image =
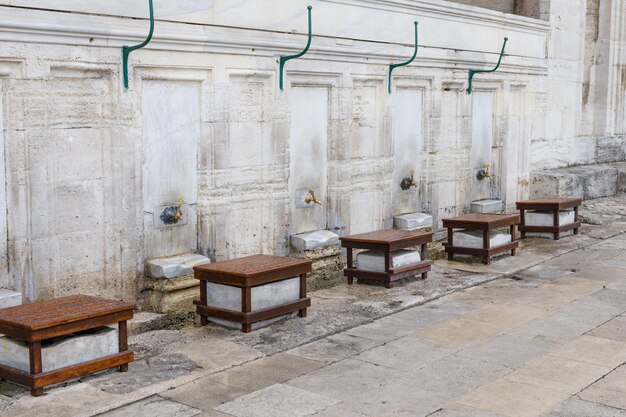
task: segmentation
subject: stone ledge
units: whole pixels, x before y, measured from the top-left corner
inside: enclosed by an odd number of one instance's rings
[[[595,165],[587,165],[532,172],[530,186],[530,198],[555,197],[581,197],[586,200],[591,199],[610,196],[617,194],[619,173],[618,168],[609,164],[599,164]]]
[[[17,306],[21,305],[23,301],[21,293],[5,289],[0,289],[0,308],[5,308]]]
[[[299,251],[305,251],[328,246],[339,245],[339,236],[331,231],[325,230],[320,230],[316,231],[303,233],[290,236],[290,243],[293,248]]]
[[[486,199],[482,200],[478,200],[471,203],[470,210],[471,213],[495,213],[502,212],[504,206],[503,201],[495,199]]]
[[[611,164],[612,167],[615,167],[618,171],[618,182],[617,186],[619,192],[626,192],[626,162],[621,162],[623,163],[619,163]]]
[[[411,230],[424,228],[433,227],[433,219],[431,215],[426,213],[415,212],[402,215],[394,216],[394,224],[395,228],[402,230]]]
[[[197,254],[187,253],[189,254],[182,254],[169,257],[157,258],[147,261],[147,274],[154,279],[158,279],[165,278],[169,279],[191,274],[193,274],[193,266],[212,262],[207,257]]]

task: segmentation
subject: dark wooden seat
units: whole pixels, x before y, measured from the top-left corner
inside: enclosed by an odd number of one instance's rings
[[[246,257],[209,264],[194,266],[195,278],[200,280],[200,300],[196,305],[197,313],[201,318],[201,324],[206,326],[210,317],[241,323],[243,332],[250,332],[253,323],[297,311],[301,317],[305,317],[311,302],[307,296],[306,274],[311,271],[312,262],[304,259],[263,255],[255,255]],[[252,287],[288,279],[295,276],[300,276],[300,297],[297,301],[253,312],[251,311]],[[212,307],[207,305],[207,282],[241,288],[242,311],[229,310]]]
[[[343,269],[349,285],[353,284],[353,278],[382,281],[387,288],[391,288],[393,281],[421,274],[423,279],[427,279],[427,273],[431,268],[433,261],[426,259],[427,244],[432,242],[433,232],[406,231],[391,229],[340,237],[342,247],[347,248],[347,268]],[[385,251],[385,273],[354,268],[353,249],[364,249]],[[421,262],[397,269],[392,269],[392,253],[399,250],[421,245]]]
[[[118,366],[121,373],[128,370],[128,363],[133,362],[133,353],[128,351],[127,338],[127,321],[133,317],[134,304],[84,295],[75,295],[47,301],[42,301],[4,309],[0,309],[0,333],[10,337],[28,342],[30,357],[30,373],[0,365],[0,377],[31,388],[31,395],[38,396],[43,395],[43,387],[103,370]],[[41,343],[47,339],[117,323],[119,328],[119,354],[109,356],[60,369],[42,373]]]
[[[581,224],[579,221],[579,207],[582,203],[582,198],[542,198],[516,202],[516,206],[520,213],[521,221],[519,228],[521,234],[521,238],[525,238],[527,232],[535,233],[552,233],[555,240],[559,240],[563,232],[574,229],[574,234],[578,234]],[[546,211],[553,213],[553,226],[530,226],[526,225],[525,214],[527,210]],[[573,223],[560,225],[559,211],[573,208],[575,218]]]
[[[464,254],[482,257],[483,263],[489,264],[492,256],[504,252],[511,251],[511,255],[515,257],[515,252],[520,243],[516,241],[515,230],[515,226],[520,222],[520,216],[516,214],[483,214],[473,213],[451,218],[443,219],[443,227],[448,229],[448,242],[444,243],[445,251],[448,255],[448,260],[452,261],[454,254]],[[475,230],[479,230],[483,232],[483,248],[474,248],[454,246],[453,237],[454,229]],[[511,235],[511,242],[506,244],[491,248],[490,239],[490,234],[492,230],[505,227],[509,227]]]

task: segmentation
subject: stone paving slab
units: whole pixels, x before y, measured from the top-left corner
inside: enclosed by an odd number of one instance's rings
[[[422,368],[445,357],[452,355],[458,351],[457,349],[432,343],[432,342],[411,336],[398,339],[367,351],[355,356],[355,359],[403,371],[417,370]]]
[[[442,409],[439,410],[430,415],[433,417],[505,417],[488,411],[478,409],[471,407],[455,404],[451,404]]]
[[[577,395],[580,399],[594,403],[602,404],[615,409],[619,409],[626,412],[626,392],[618,391],[602,388],[598,386],[592,386]]]
[[[226,403],[230,402],[249,393],[249,391],[218,383],[205,377],[164,392],[159,395],[172,401],[183,402],[190,406],[208,413],[213,411],[214,408]]]
[[[508,334],[502,334],[496,336],[488,341],[462,350],[459,355],[487,362],[503,365],[513,369],[517,368],[536,357],[544,355],[558,346],[555,342],[539,336],[528,337]]]
[[[549,414],[548,417],[626,417],[626,409],[620,409],[598,403],[585,401],[573,398],[566,402],[563,406]]]
[[[340,333],[326,338],[315,341],[287,351],[286,353],[296,356],[329,364],[337,362],[378,346],[384,342],[345,333]]]
[[[467,346],[483,342],[499,334],[504,330],[502,326],[492,323],[471,320],[460,317],[440,323],[429,328],[414,333],[414,335],[427,339],[435,343],[451,346]]]
[[[626,342],[592,336],[584,335],[550,352],[550,354],[562,358],[571,359],[607,367],[615,368],[626,362]]]
[[[428,391],[441,392],[445,393],[453,398],[457,398],[489,382],[502,377],[512,372],[512,369],[507,366],[481,360],[465,357],[458,353],[446,357],[433,363],[428,365],[416,372],[409,370],[410,376],[407,380],[411,382],[419,381],[415,386],[422,387]]]
[[[191,417],[198,416],[202,411],[183,404],[172,401],[156,396],[137,402],[130,404],[100,415],[103,417],[130,417],[134,416],[169,417]]]
[[[622,365],[595,382],[580,393],[579,397],[589,401],[603,403],[614,407],[626,409],[626,365]]]
[[[540,416],[549,412],[570,397],[568,394],[534,385],[511,381],[497,381],[486,385],[466,395],[458,400],[460,404],[489,411],[509,417],[525,417]]]
[[[619,316],[597,327],[588,333],[589,335],[611,339],[619,340],[625,342],[626,342],[626,316]]]
[[[340,402],[335,399],[290,386],[280,384],[276,384],[250,394],[243,396],[236,400],[222,405],[215,408],[218,410],[236,417],[294,417],[311,415]]]
[[[538,386],[572,395],[577,393],[610,372],[613,368],[574,360],[561,358],[549,354],[530,361],[523,367],[507,375],[502,379],[505,381],[514,381]]]
[[[296,377],[316,370],[326,365],[324,363],[291,355],[287,353],[282,353],[272,356],[262,358],[222,372],[211,375],[208,379],[215,382],[251,392],[274,384],[281,383]]]

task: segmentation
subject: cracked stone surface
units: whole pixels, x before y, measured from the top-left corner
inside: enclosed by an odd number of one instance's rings
[[[173,379],[188,374],[197,368],[197,364],[184,355],[176,353],[168,353],[170,354],[159,355],[151,357],[144,361],[136,361],[129,365],[129,373],[111,373],[103,377],[91,379],[87,383],[98,389],[107,393],[116,394],[122,394],[138,390],[148,385],[152,385],[160,382]]]
[[[312,304],[308,317],[285,319],[268,328],[246,334],[214,325],[148,332],[131,337],[130,345],[138,357],[128,373],[107,372],[46,389],[45,397],[33,398],[22,387],[0,382],[0,408],[3,417],[30,415],[44,416],[131,415],[228,417],[233,416],[361,416],[514,417],[523,416],[584,417],[626,416],[626,216],[617,216],[598,225],[584,225],[580,235],[557,240],[527,239],[521,242],[519,256],[505,256],[488,265],[473,261],[437,261],[428,278],[400,281],[392,290],[364,282],[311,292]]]

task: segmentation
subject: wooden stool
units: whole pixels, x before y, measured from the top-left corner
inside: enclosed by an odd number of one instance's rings
[[[127,338],[127,321],[133,317],[134,304],[83,295],[76,295],[13,307],[0,309],[0,333],[12,338],[28,342],[30,365],[30,373],[6,366],[0,364],[0,377],[7,380],[29,387],[33,396],[43,396],[43,387],[118,366],[120,372],[127,372],[129,363],[133,361],[133,353],[128,351]],[[108,325],[117,323],[119,328],[119,353],[59,369],[42,372],[42,342],[53,338]]]
[[[341,237],[341,246],[347,248],[347,267],[344,271],[348,284],[352,284],[354,278],[382,281],[387,288],[391,288],[393,281],[421,274],[423,279],[427,278],[427,273],[434,261],[426,259],[427,244],[432,242],[433,232],[415,232],[399,230],[381,230],[373,232]],[[385,273],[354,268],[353,249],[365,249],[385,251]],[[421,261],[417,263],[396,269],[392,269],[392,253],[396,251],[421,244]]]
[[[526,238],[526,232],[547,233],[552,233],[555,240],[559,240],[561,233],[574,229],[574,234],[578,234],[581,224],[578,217],[579,207],[582,203],[582,198],[545,198],[522,201],[516,203],[517,210],[520,210],[521,224],[518,226],[521,233],[521,238]],[[531,210],[553,212],[553,226],[532,226],[526,225],[525,212]],[[559,211],[574,208],[574,222],[568,224],[560,225]]]
[[[260,255],[255,255],[242,258],[195,266],[195,278],[200,280],[200,299],[197,303],[197,313],[201,318],[201,324],[206,325],[209,317],[240,323],[243,332],[250,332],[254,323],[297,311],[300,317],[306,317],[307,309],[312,304],[307,296],[306,274],[311,271],[312,262],[305,259]],[[265,285],[287,280],[299,276],[299,292],[295,300],[289,302],[260,309],[253,310],[253,297],[255,288]],[[207,288],[209,283],[230,287],[223,290],[229,291],[233,287],[240,291],[241,311],[237,311],[231,308],[223,308],[208,304]]]
[[[519,244],[516,240],[515,233],[515,226],[519,223],[520,217],[516,214],[511,215],[503,214],[480,214],[474,213],[446,219],[443,219],[443,227],[448,228],[448,242],[444,243],[445,251],[448,255],[448,260],[453,261],[453,254],[463,254],[477,256],[481,257],[484,264],[489,264],[492,256],[496,254],[511,251],[511,255],[515,257],[515,251]],[[454,228],[469,230],[480,230],[483,234],[483,239],[482,248],[477,248],[454,246],[453,235]],[[511,242],[506,244],[500,245],[495,247],[491,247],[491,231],[495,229],[509,226],[511,235]]]

